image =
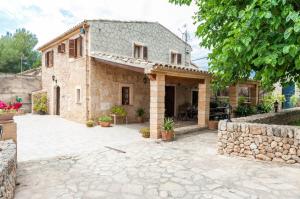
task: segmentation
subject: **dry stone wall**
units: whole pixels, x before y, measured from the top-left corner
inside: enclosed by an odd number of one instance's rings
[[[222,121],[219,122],[218,133],[218,153],[258,159],[268,161],[281,162],[290,163],[288,164],[300,163],[300,128],[296,126],[280,125],[274,125],[274,121],[279,121],[282,123],[288,123],[297,117],[293,115],[299,115],[300,109],[293,109],[279,113],[265,114],[243,118],[233,119],[232,122]],[[266,122],[267,120],[271,124],[263,124],[257,122]]]
[[[14,192],[16,184],[16,175],[17,161],[16,144],[11,140],[7,140],[9,141],[1,141],[0,144],[0,150],[1,148],[0,155],[0,199],[10,199],[14,198]]]

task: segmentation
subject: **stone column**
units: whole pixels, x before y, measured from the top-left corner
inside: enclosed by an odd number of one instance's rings
[[[232,107],[233,111],[234,110],[237,108],[238,104],[238,86],[237,84],[235,85],[231,85],[229,88],[229,103]]]
[[[165,75],[163,74],[156,74],[156,76],[151,76],[150,81],[150,137],[154,139],[159,139],[161,136],[161,127],[164,121],[165,107]]]
[[[258,97],[259,93],[257,92],[259,92],[258,85],[254,85],[254,86],[250,88],[250,92],[251,104],[252,105],[254,106],[258,104]]]
[[[199,82],[198,89],[198,126],[201,127],[208,127],[209,116],[210,106],[210,81],[209,79],[205,79],[205,81],[200,83]]]

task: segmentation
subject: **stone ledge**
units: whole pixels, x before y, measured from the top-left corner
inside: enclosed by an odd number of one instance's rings
[[[16,145],[12,140],[9,140],[5,141],[0,141],[0,150],[1,148],[0,155],[0,198],[11,199],[14,197],[14,192],[16,184],[16,177],[17,157]]]
[[[218,131],[218,153],[251,158],[262,160],[287,163],[289,164],[300,163],[300,128],[295,126],[284,125],[264,124],[257,121],[266,121],[265,118],[273,118],[272,120],[278,116],[279,118],[283,116],[287,118],[287,115],[296,115],[295,117],[300,118],[300,108],[296,108],[278,113],[273,113],[258,115],[242,118],[233,119],[231,123],[224,120],[219,122]]]

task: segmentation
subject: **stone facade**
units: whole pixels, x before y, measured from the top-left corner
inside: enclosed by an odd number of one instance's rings
[[[86,93],[87,81],[86,73],[87,69],[86,46],[86,42],[82,42],[84,43],[82,53],[83,51],[83,56],[78,58],[69,58],[69,50],[68,45],[69,39],[74,39],[80,36],[80,32],[75,32],[75,34],[60,42],[52,46],[46,50],[42,54],[42,89],[47,92],[48,99],[49,105],[48,112],[53,115],[57,114],[56,111],[56,90],[58,86],[60,89],[60,114],[62,117],[80,122],[86,121],[87,117],[87,97]],[[53,67],[45,67],[45,53],[52,50],[53,50],[54,54],[54,62]],[[66,47],[65,49],[65,53],[58,53],[58,44],[65,43]],[[76,102],[76,89],[80,89],[81,98],[80,102]],[[86,40],[88,36],[83,36],[83,41],[87,41]],[[57,82],[53,81],[52,76],[54,76]]]
[[[10,74],[0,74],[0,100],[4,101],[5,102],[10,102],[15,100],[17,96],[22,98],[23,108],[25,112],[31,112],[31,93],[34,91],[39,90],[42,88],[41,77],[38,75],[30,75]]]
[[[262,160],[278,162],[283,162],[291,164],[296,163],[300,163],[300,127],[284,125],[292,121],[298,120],[300,115],[300,109],[293,109],[277,113],[264,114],[241,118],[233,119],[232,122],[222,121],[219,122],[218,135],[218,153],[222,154],[226,154],[244,157],[248,157]],[[275,125],[274,123],[282,124],[280,125]]]
[[[0,199],[10,199],[14,198],[14,193],[16,185],[16,179],[17,159],[17,155],[16,144],[11,140],[7,140],[9,141],[0,141],[0,150],[1,148],[0,155]]]
[[[128,22],[120,21],[98,20],[93,21],[87,21],[90,25],[91,41],[91,52],[96,51],[104,52],[133,57],[133,44],[139,44],[144,45],[148,47],[148,59],[154,62],[170,63],[170,52],[173,51],[182,54],[182,63],[186,61],[185,65],[188,66],[190,65],[190,57],[192,49],[190,45],[185,43],[184,41],[179,38],[173,33],[160,24],[155,22]],[[186,50],[189,53],[185,53]]]
[[[137,108],[143,108],[145,111],[145,119],[149,118],[149,98],[150,94],[149,83],[149,79],[145,84],[144,81],[145,76],[144,74],[120,68],[110,65],[102,63],[96,61],[92,61],[91,64],[91,109],[91,113],[90,118],[96,119],[100,116],[109,114],[112,107],[116,105],[121,105],[121,90],[122,86],[126,86],[130,87],[130,105],[123,105],[128,114],[128,122],[137,122],[136,113]]]
[[[57,114],[57,89],[60,88],[60,95],[59,99],[60,103],[59,113],[62,117],[80,122],[84,122],[88,119],[94,119],[105,114],[109,114],[110,108],[114,105],[120,105],[121,101],[120,96],[120,89],[122,85],[129,85],[132,89],[132,103],[125,107],[128,112],[128,118],[130,123],[136,121],[135,110],[141,107],[145,109],[146,113],[146,118],[149,118],[150,94],[150,85],[149,80],[144,84],[145,74],[126,69],[119,68],[113,63],[106,63],[100,62],[91,57],[91,53],[95,51],[121,55],[124,56],[133,57],[133,45],[135,44],[148,46],[148,61],[170,63],[170,55],[172,51],[182,54],[182,63],[186,62],[185,66],[190,66],[190,57],[191,47],[170,31],[158,23],[144,22],[127,22],[103,20],[87,20],[85,25],[77,26],[66,33],[45,45],[40,48],[42,52],[42,91],[47,93],[49,105],[49,114]],[[69,58],[69,39],[74,39],[80,36],[83,38],[83,56],[77,59]],[[46,53],[53,50],[54,63],[52,67],[46,67],[45,62]],[[58,45],[65,43],[65,53],[58,53]],[[76,101],[78,88],[80,91],[80,103]],[[79,29],[84,27],[84,33]]]

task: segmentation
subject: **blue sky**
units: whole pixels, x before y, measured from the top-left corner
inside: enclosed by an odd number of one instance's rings
[[[168,3],[168,0],[81,0],[8,0],[0,0],[0,34],[2,35],[8,32],[13,32],[18,28],[25,28],[37,35],[39,41],[38,46],[48,41],[78,23],[85,19],[106,19],[129,20],[157,21],[168,28],[180,37],[183,35],[179,32],[184,30],[183,26],[186,24],[190,37],[189,42],[193,48],[192,59],[196,59],[202,57],[206,57],[209,51],[199,47],[199,40],[194,35],[196,27],[193,23],[192,15],[196,10],[196,6],[185,6],[181,7]],[[202,60],[195,62],[202,68],[207,68],[207,60]]]

